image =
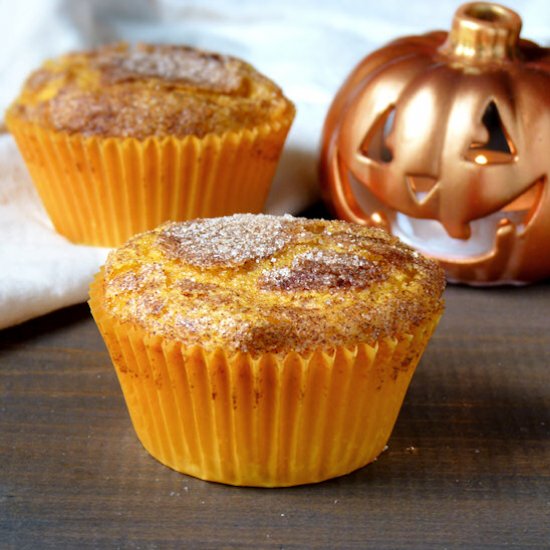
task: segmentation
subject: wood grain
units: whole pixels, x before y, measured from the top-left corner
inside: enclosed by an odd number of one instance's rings
[[[134,435],[112,367],[86,305],[75,306],[0,333],[0,547],[5,548],[361,548],[549,548],[550,539],[550,285],[542,284],[522,288],[480,289],[452,286],[446,291],[447,311],[416,373],[387,450],[378,461],[350,475],[313,486],[272,490],[237,488],[204,482],[174,472],[157,463],[144,451]]]

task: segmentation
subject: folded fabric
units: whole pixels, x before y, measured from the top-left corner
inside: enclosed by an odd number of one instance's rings
[[[59,308],[84,301],[87,296],[87,288],[95,271],[106,256],[108,249],[73,245],[55,232],[40,202],[11,136],[1,135],[0,141],[0,329]]]

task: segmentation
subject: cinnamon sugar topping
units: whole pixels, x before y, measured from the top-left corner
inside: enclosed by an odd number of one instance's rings
[[[103,298],[105,311],[120,321],[134,323],[152,333],[190,345],[200,345],[207,349],[220,348],[253,354],[299,352],[359,343],[375,344],[380,337],[394,337],[407,334],[438,316],[443,308],[444,275],[441,268],[383,231],[343,222],[262,215],[240,214],[232,216],[168,224],[137,236],[110,255],[103,272]]]
[[[92,64],[100,69],[103,75],[104,82],[111,84],[144,78],[153,78],[185,84],[211,91],[228,94],[236,91],[242,86],[243,76],[238,63],[232,62],[230,57],[204,52],[188,47],[175,48],[170,46],[138,44],[135,48],[124,51],[110,49],[102,52]]]
[[[173,223],[163,226],[158,235],[158,243],[170,256],[180,258],[197,267],[209,267],[217,265],[239,266],[249,261],[260,260],[271,256],[283,248],[291,239],[293,234],[290,222],[291,217],[279,217],[263,215],[240,214],[226,217],[202,219],[183,223]]]
[[[373,283],[384,280],[388,275],[380,264],[362,257],[353,254],[322,250],[317,250],[298,255],[294,258],[291,267],[285,267],[264,272],[259,281],[260,288],[272,290],[276,289],[289,291],[298,290],[339,289],[346,288],[364,289]]]
[[[20,118],[57,131],[93,136],[146,139],[151,136],[164,137],[204,136],[289,124],[294,116],[294,106],[283,94],[278,86],[247,63],[236,58],[185,46],[139,44],[134,47],[120,42],[88,51],[71,53],[46,62],[42,67],[30,75],[20,95],[8,110],[8,117]]]

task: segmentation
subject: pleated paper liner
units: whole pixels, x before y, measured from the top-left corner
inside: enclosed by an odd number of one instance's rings
[[[118,246],[135,234],[151,229],[168,220],[180,221],[201,217],[216,217],[241,212],[259,213],[263,209],[292,118],[277,123],[239,132],[228,132],[221,135],[209,134],[202,138],[191,136],[180,138],[170,137],[145,139],[86,137],[58,132],[10,117],[7,122],[22,154],[43,203],[57,231],[76,243],[104,246]]]
[[[274,487],[317,482],[351,472],[373,461],[383,450],[389,438],[417,363],[439,319],[435,317],[411,334],[394,339],[384,338],[374,346],[360,344],[351,348],[342,347],[305,354],[292,352],[282,356],[267,353],[256,358],[244,353],[229,354],[220,349],[212,351],[148,335],[138,327],[118,322],[102,309],[102,278],[100,273],[91,287],[91,310],[112,358],[135,430],[144,447],[160,462],[176,470],[202,479],[236,485]]]

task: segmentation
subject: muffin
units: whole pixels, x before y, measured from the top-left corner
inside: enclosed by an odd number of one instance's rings
[[[116,44],[84,52],[73,53],[48,61],[28,78],[19,96],[6,112],[6,122],[18,145],[46,209],[57,231],[76,243],[117,247],[135,234],[155,227],[165,221],[219,216],[240,212],[260,212],[263,208],[283,145],[295,113],[294,107],[277,85],[242,60],[185,46]]]
[[[374,460],[385,447],[417,363],[443,311],[444,276],[440,267],[383,231],[343,222],[262,215],[241,214],[232,216],[166,224],[139,235],[110,254],[90,289],[90,308],[112,358],[136,433],[144,446],[159,461],[175,470],[204,479],[237,485],[286,486],[316,482],[351,472]]]

